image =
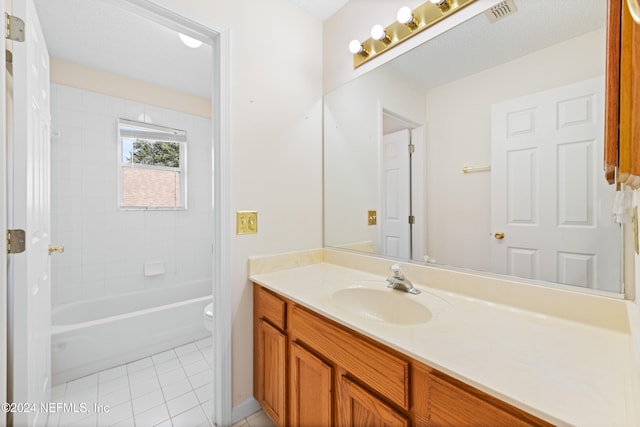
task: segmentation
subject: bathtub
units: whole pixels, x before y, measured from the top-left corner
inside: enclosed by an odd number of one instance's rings
[[[55,385],[123,364],[197,340],[211,335],[203,326],[203,311],[205,306],[212,301],[212,282],[194,282],[138,292],[61,305],[52,309],[52,383]]]

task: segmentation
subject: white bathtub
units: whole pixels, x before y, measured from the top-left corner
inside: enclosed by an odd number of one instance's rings
[[[55,385],[148,356],[211,335],[203,326],[203,309],[212,299],[212,282],[195,282],[122,295],[62,305],[52,309],[52,383]]]

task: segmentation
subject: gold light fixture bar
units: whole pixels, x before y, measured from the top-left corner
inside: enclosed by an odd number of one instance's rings
[[[405,24],[395,21],[384,29],[384,30],[390,42],[382,41],[372,38],[367,39],[360,44],[362,48],[358,53],[353,53],[354,69],[383,53],[391,49],[401,43],[477,0],[444,0],[441,4],[437,5],[430,1],[425,2],[412,11],[414,20],[409,24]]]

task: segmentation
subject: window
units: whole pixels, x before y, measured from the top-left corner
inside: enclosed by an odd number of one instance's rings
[[[119,207],[125,209],[186,209],[186,131],[123,119],[118,119],[119,135]]]

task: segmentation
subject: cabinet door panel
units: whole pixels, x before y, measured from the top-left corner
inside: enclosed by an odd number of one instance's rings
[[[290,386],[289,390],[290,416],[290,426],[328,426],[333,425],[332,406],[333,397],[332,384],[333,370],[330,366],[297,344],[293,342],[290,353]]]
[[[257,400],[276,425],[281,426],[285,426],[285,397],[286,375],[285,371],[286,363],[286,336],[268,323],[262,320],[258,322],[258,335],[257,370],[258,379],[257,384],[258,388],[255,392]]]
[[[338,425],[342,427],[358,427],[362,426],[373,427],[407,427],[411,424],[408,419],[400,413],[346,377],[340,376],[339,421]]]

